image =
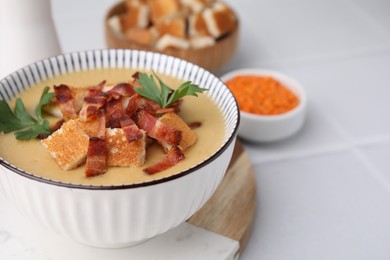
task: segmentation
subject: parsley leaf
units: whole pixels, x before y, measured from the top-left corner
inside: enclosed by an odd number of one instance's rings
[[[197,96],[197,93],[201,93],[207,90],[207,89],[202,88],[195,84],[193,84],[189,81],[185,82],[175,90],[166,85],[153,71],[154,76],[149,74],[149,76],[145,73],[140,72],[137,81],[143,88],[135,88],[135,91],[142,96],[148,99],[152,100],[156,102],[163,108],[165,108],[177,101],[181,98],[189,95],[193,96]],[[156,82],[154,77],[156,77],[160,87],[157,86]]]
[[[43,91],[38,105],[36,108],[35,113],[39,119],[45,120],[44,119],[42,115],[42,109],[44,105],[50,104],[53,97],[55,97],[55,94],[53,93],[49,93],[49,87],[45,87]]]
[[[37,119],[30,115],[27,111],[23,102],[20,98],[17,99],[15,105],[15,110],[13,113],[6,100],[0,100],[0,132],[6,133],[15,132],[16,139],[21,140],[26,140],[34,138],[41,134],[50,134],[52,131],[48,128],[49,122],[43,118],[42,113],[42,108],[45,104],[49,104],[54,96],[54,93],[48,93],[50,87],[46,87],[43,91],[38,105],[35,112]]]

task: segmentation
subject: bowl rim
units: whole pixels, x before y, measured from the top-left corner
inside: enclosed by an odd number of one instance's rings
[[[108,48],[101,49],[92,49],[80,51],[74,51],[53,56],[38,60],[20,68],[0,79],[0,82],[20,71],[30,66],[52,58],[64,57],[67,55],[99,51],[106,51],[110,54],[112,50],[116,52],[121,51],[126,52],[126,51],[142,53],[160,56],[170,57],[174,59],[180,60],[184,67],[190,65],[194,68],[198,68],[203,70],[216,79],[216,82],[221,84],[226,87],[227,91],[231,93],[233,103],[237,109],[237,118],[233,130],[224,143],[208,158],[196,165],[192,167],[169,176],[154,180],[130,184],[108,185],[95,185],[68,183],[49,179],[35,175],[19,168],[10,163],[0,156],[0,165],[6,169],[28,179],[42,183],[59,187],[83,190],[121,190],[152,186],[162,183],[168,182],[188,175],[198,170],[214,161],[230,146],[237,136],[241,118],[241,116],[237,101],[232,92],[221,79],[211,72],[191,62],[169,55],[155,52],[140,50],[113,49]],[[87,70],[91,70],[89,67]]]
[[[294,92],[297,96],[299,100],[298,106],[286,112],[281,114],[271,115],[261,115],[248,112],[240,110],[241,117],[252,120],[275,121],[280,121],[292,117],[297,114],[306,109],[307,103],[307,94],[301,83],[289,76],[283,73],[273,70],[269,69],[257,68],[241,68],[228,72],[221,76],[221,80],[226,84],[226,81],[235,77],[235,76],[242,75],[270,76],[282,82],[283,86]],[[291,87],[292,84],[295,87]]]

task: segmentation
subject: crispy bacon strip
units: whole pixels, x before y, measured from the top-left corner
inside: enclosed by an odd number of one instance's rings
[[[104,109],[99,109],[98,114],[98,126],[97,137],[103,139],[105,139],[106,125],[106,117]]]
[[[167,153],[163,159],[155,164],[144,169],[142,170],[146,173],[150,175],[153,174],[163,171],[173,166],[185,158],[184,154],[181,151],[177,146],[173,146]]]
[[[70,89],[69,86],[68,86],[64,84],[60,84],[62,85],[54,86],[54,91],[56,98],[61,110],[63,116],[65,120],[66,121],[77,118],[78,116],[75,110],[73,103],[73,97]]]
[[[140,109],[145,110],[150,114],[153,115],[157,115],[172,112],[178,113],[180,110],[179,108],[180,102],[176,102],[170,106],[166,108],[161,108],[161,106],[157,103],[151,100],[149,100],[143,97],[136,93],[137,94],[135,94],[128,98],[122,97],[122,101],[123,107],[126,113],[126,114],[131,116],[134,112]]]
[[[137,104],[139,109],[142,109],[146,111],[150,114],[152,115],[156,115],[159,113],[155,112],[160,109],[162,109],[160,105],[157,103],[151,100],[149,100],[141,96],[139,96],[139,98],[137,100]]]
[[[120,128],[120,117],[121,119],[124,115],[124,112],[122,107],[122,103],[121,100],[113,99],[112,99],[106,102],[106,114],[107,120],[106,127],[111,128]]]
[[[188,125],[191,129],[195,129],[201,127],[202,126],[202,122],[196,121],[194,122],[188,123]]]
[[[138,108],[138,103],[137,101],[140,96],[137,94],[135,94],[129,98],[123,98],[122,101],[122,106],[124,110],[127,115],[132,116],[136,111]]]
[[[163,123],[153,116],[144,110],[140,110],[135,113],[133,118],[139,128],[145,130],[148,136],[157,140],[161,144],[163,145],[164,149],[168,151],[174,146],[178,146],[181,140],[181,136],[182,132],[174,128]]]
[[[127,141],[130,142],[134,141],[143,137],[143,134],[138,127],[130,117],[131,116],[126,115],[120,119],[120,124],[125,134]]]
[[[168,113],[172,112],[170,113],[175,113],[175,108],[167,107],[169,108],[163,108],[157,109],[155,110],[155,114],[161,114]]]
[[[97,134],[97,137],[92,137],[89,139],[89,143],[87,155],[86,169],[85,172],[86,177],[90,177],[102,174],[106,172],[108,167],[107,164],[107,152],[105,136],[105,127],[106,123],[105,118],[105,114],[103,109],[98,110],[98,118],[99,126]]]
[[[90,177],[102,174],[106,172],[107,170],[107,163],[106,158],[107,156],[106,141],[107,140],[96,137],[91,137],[89,140],[88,152],[87,153],[87,158],[85,174],[86,177]]]
[[[101,95],[104,87],[106,83],[106,80],[104,80],[95,86],[90,87],[88,88],[88,92],[86,96],[91,97],[97,96]]]
[[[106,102],[107,98],[103,96],[96,96],[94,97],[85,97],[84,99],[83,106],[79,114],[80,119],[85,122],[93,120],[98,110],[104,106]]]
[[[145,111],[143,110],[138,110],[134,115],[133,119],[134,121],[138,126],[140,128],[144,130],[149,134],[155,126],[157,122],[157,118],[154,117]]]
[[[138,94],[135,94],[128,99],[126,99],[126,102],[123,102],[123,106],[125,110],[126,114],[132,116],[135,111],[139,110],[146,110],[149,114],[154,115],[159,114],[155,111],[157,111],[162,109],[159,104],[153,101],[149,100],[146,99]]]
[[[85,122],[93,120],[98,110],[104,106],[106,102],[107,98],[108,97],[102,96],[102,90],[105,84],[105,81],[100,82],[96,87],[91,87],[88,89],[83,101],[83,105],[81,110],[79,114],[80,119]]]
[[[111,97],[108,99],[115,98],[113,99],[118,99],[123,96],[125,96],[129,97],[135,94],[136,93],[134,90],[133,86],[129,83],[123,82],[125,83],[120,83],[114,86],[114,87],[105,93],[109,96]]]

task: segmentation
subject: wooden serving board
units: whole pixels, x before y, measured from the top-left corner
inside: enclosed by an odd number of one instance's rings
[[[243,251],[249,239],[252,228],[256,206],[256,183],[252,165],[250,160],[239,141],[237,141],[231,161],[227,171],[221,183],[214,194],[204,206],[195,214],[190,218],[187,222],[238,241],[240,245],[239,254]]]

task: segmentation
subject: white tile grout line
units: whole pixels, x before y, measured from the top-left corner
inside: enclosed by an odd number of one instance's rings
[[[347,143],[348,150],[350,150],[362,163],[366,168],[372,175],[385,189],[390,194],[390,182],[385,178],[385,174],[377,168],[367,156],[363,153],[361,149],[358,149],[363,145],[372,145],[380,143],[384,141],[390,141],[390,136],[376,138],[370,139],[372,140],[358,141],[356,140],[348,134],[342,126],[336,122],[324,111],[324,115],[335,128],[341,135],[342,137],[346,139]]]
[[[283,161],[298,159],[309,157],[319,156],[329,154],[337,152],[347,151],[351,151],[361,162],[364,166],[372,175],[384,188],[390,194],[390,182],[385,178],[385,174],[377,168],[367,156],[359,149],[363,146],[379,144],[385,142],[390,142],[390,136],[379,136],[368,139],[362,140],[356,140],[350,136],[347,132],[326,113],[322,115],[326,117],[329,121],[346,141],[346,144],[336,145],[321,149],[310,149],[302,151],[288,153],[281,156],[274,156],[270,158],[266,159],[262,161],[257,161],[252,159],[254,166],[261,165]]]

